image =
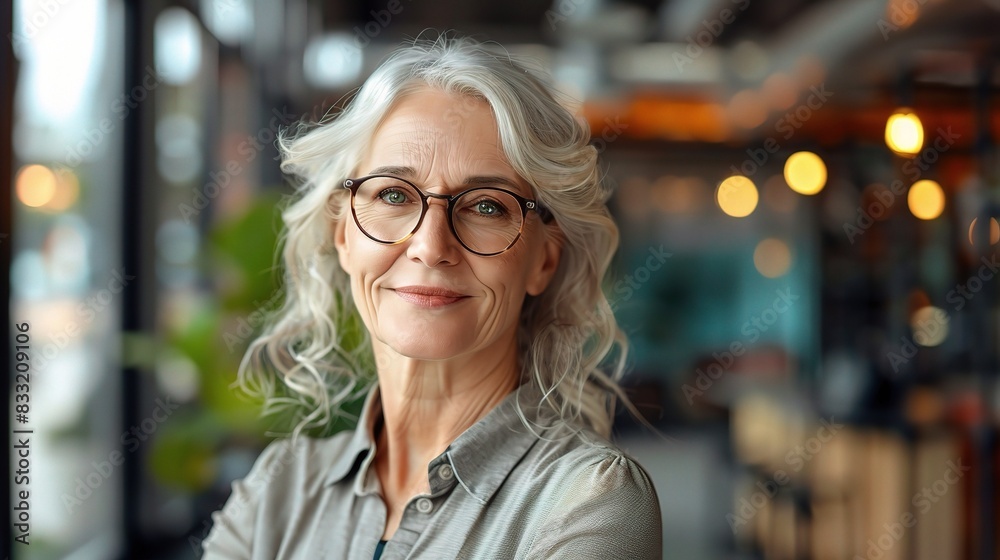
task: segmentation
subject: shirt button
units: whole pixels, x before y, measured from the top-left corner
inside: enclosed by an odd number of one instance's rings
[[[429,513],[433,509],[433,505],[430,499],[426,498],[419,498],[416,503],[417,510],[423,513]]]
[[[454,476],[454,472],[451,466],[447,464],[443,464],[439,469],[439,476],[444,480],[449,480]]]

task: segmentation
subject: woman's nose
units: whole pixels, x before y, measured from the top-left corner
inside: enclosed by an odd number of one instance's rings
[[[421,261],[428,267],[457,263],[461,253],[461,246],[450,229],[448,218],[448,205],[446,201],[432,198],[427,201],[428,207],[418,228],[409,240],[407,254],[412,259]]]

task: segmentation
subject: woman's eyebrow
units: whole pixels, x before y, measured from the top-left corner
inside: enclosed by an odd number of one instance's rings
[[[464,179],[461,185],[472,186],[488,186],[503,185],[507,187],[511,190],[523,194],[524,188],[514,180],[503,176],[471,176]],[[393,165],[377,167],[369,171],[367,175],[375,175],[382,174],[393,175],[405,178],[411,178],[416,176],[416,171],[413,167]]]
[[[405,166],[380,166],[369,171],[368,175],[374,175],[383,174],[394,175],[404,177],[414,177],[416,173],[414,168]]]
[[[502,176],[472,176],[466,178],[463,183],[464,185],[473,186],[488,186],[503,185],[508,187],[512,191],[523,194],[524,189],[521,185],[509,178]]]

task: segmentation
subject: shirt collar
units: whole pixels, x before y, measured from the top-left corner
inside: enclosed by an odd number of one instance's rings
[[[517,412],[518,404],[536,433],[542,433],[553,417],[546,418],[539,404],[541,392],[533,383],[525,383],[510,393],[487,414],[464,432],[442,453],[453,466],[458,482],[480,503],[487,503],[514,467],[538,438],[524,424]],[[379,387],[376,382],[365,400],[357,427],[343,453],[335,459],[328,472],[326,484],[338,483],[356,470],[359,455],[363,453],[367,457],[373,447],[373,427],[382,414]],[[438,464],[439,460],[435,459],[430,464]]]
[[[537,433],[543,433],[548,424],[543,419],[542,409],[539,405],[542,392],[533,384],[526,382],[510,393],[490,412],[458,437],[445,451],[454,467],[457,479],[467,491],[481,503],[485,505],[538,438]],[[535,433],[526,427],[517,412],[518,404]]]
[[[374,422],[381,418],[382,410],[379,395],[379,387],[376,382],[369,392],[364,402],[357,426],[343,453],[335,458],[328,472],[325,483],[333,484],[341,481],[353,471],[360,454],[365,453],[366,456],[373,447]]]

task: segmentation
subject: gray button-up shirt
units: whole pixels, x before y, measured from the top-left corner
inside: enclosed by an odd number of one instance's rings
[[[384,548],[381,560],[414,559],[662,559],[661,517],[657,495],[646,470],[610,442],[589,430],[574,436],[554,438],[554,421],[538,405],[540,391],[527,383],[505,397],[502,402],[462,434],[428,465],[430,493],[414,496],[407,505],[398,528]],[[387,510],[381,497],[380,484],[372,464],[374,458],[373,427],[382,414],[377,384],[366,397],[357,429],[321,439],[303,437],[295,444],[279,439],[265,449],[246,478],[233,483],[233,493],[222,510],[213,514],[214,527],[204,542],[204,559],[328,559],[371,560],[385,529]],[[527,430],[515,409],[515,399],[542,438]]]

